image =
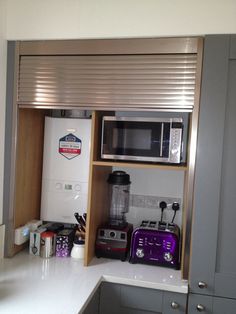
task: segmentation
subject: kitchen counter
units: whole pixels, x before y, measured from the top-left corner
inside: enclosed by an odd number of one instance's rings
[[[9,314],[71,314],[82,313],[87,304],[102,281],[106,281],[117,283],[182,293],[186,294],[188,291],[188,285],[187,281],[181,280],[181,272],[167,268],[161,267],[136,264],[134,265],[127,262],[121,262],[117,260],[103,259],[94,259],[89,267],[83,267],[83,260],[77,260],[70,258],[63,258],[53,257],[49,259],[44,259],[30,255],[26,252],[21,252],[13,258],[0,260],[0,313]]]

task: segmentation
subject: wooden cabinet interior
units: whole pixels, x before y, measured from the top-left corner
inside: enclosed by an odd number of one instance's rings
[[[96,235],[97,235],[97,230],[98,226],[99,226],[107,221],[109,212],[108,195],[107,187],[106,183],[109,173],[112,172],[112,168],[110,167],[91,166],[90,171],[89,194],[89,198],[87,216],[86,242],[85,249],[85,257],[84,262],[85,266],[88,266],[94,256]]]
[[[44,119],[46,115],[51,115],[51,110],[18,108],[18,115],[17,147],[16,158],[16,171],[14,213],[14,229],[33,219],[40,219],[40,214],[41,186],[42,180],[43,143],[44,141]],[[106,183],[108,176],[112,171],[113,166],[127,168],[147,169],[158,168],[164,171],[172,170],[181,171],[187,170],[188,166],[174,166],[128,162],[102,161],[100,157],[101,133],[101,121],[103,115],[114,115],[114,112],[108,112],[94,111],[92,114],[92,125],[89,186],[87,217],[87,227],[84,264],[88,266],[94,256],[95,243],[98,225],[99,226],[107,221],[109,213],[108,192],[108,188]],[[25,246],[18,246],[14,245],[12,255],[21,250]],[[183,239],[185,236],[184,210],[183,210]],[[183,247],[182,257],[185,253]]]
[[[14,229],[33,219],[39,219],[40,215],[41,188],[42,172],[44,129],[44,118],[48,111],[49,110],[19,109],[18,114],[17,150],[16,151],[16,177],[15,186],[14,209]],[[12,254],[14,254],[22,249],[25,245],[19,246],[14,245]]]
[[[87,221],[86,237],[85,250],[85,256],[84,263],[87,267],[94,256],[96,235],[98,226],[106,222],[108,217],[109,210],[108,199],[107,187],[105,183],[107,179],[108,175],[112,170],[112,167],[100,166],[93,165],[93,161],[98,159],[100,149],[101,127],[101,120],[102,114],[99,112],[93,112],[92,117],[91,151],[90,156],[90,164],[89,187],[88,198]]]

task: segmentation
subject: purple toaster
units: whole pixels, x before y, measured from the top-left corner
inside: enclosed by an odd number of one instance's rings
[[[153,221],[143,221],[140,227],[136,228],[133,233],[132,236],[130,254],[130,263],[137,263],[150,264],[154,265],[171,267],[177,269],[179,269],[180,236],[180,232],[179,228],[176,224],[172,223],[159,222]]]

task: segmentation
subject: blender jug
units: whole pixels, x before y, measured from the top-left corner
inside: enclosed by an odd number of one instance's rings
[[[119,227],[123,227],[127,224],[125,214],[128,212],[129,208],[129,201],[130,181],[130,177],[126,172],[122,171],[113,171],[109,176],[107,181],[109,185],[109,197],[110,205],[109,224],[115,226]]]

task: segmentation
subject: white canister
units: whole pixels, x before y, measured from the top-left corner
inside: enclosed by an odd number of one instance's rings
[[[84,240],[80,239],[76,240],[75,240],[73,244],[73,247],[71,251],[71,257],[78,259],[83,259],[84,257],[84,250],[85,244]]]

